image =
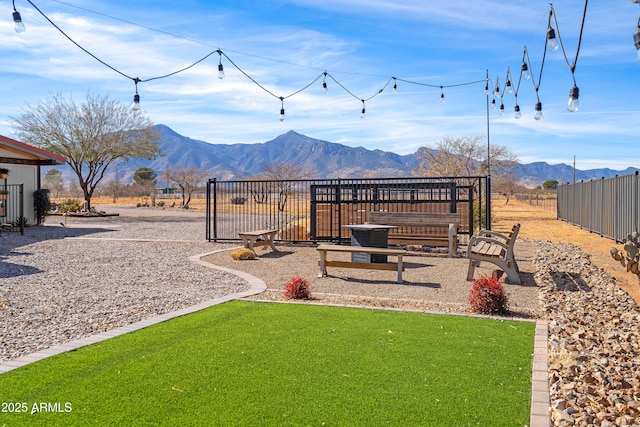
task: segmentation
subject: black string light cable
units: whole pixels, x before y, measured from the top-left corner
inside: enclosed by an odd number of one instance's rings
[[[579,89],[577,86],[575,78],[575,70],[579,56],[583,33],[585,23],[588,4],[588,0],[585,0],[584,8],[577,46],[575,57],[572,63],[569,62],[562,40],[555,12],[552,4],[551,7],[549,22],[549,28],[551,28],[551,17],[553,17],[560,47],[565,61],[571,72],[573,81],[573,85],[570,91],[569,100],[567,106],[568,111],[573,112],[577,112],[579,109]]]
[[[222,55],[242,74],[267,93],[281,101],[281,110],[280,119],[284,121],[284,100],[289,98],[307,89],[323,77],[323,87],[327,92],[326,77],[330,78],[351,96],[363,103],[362,116],[364,118],[365,103],[382,93],[392,80],[394,81],[394,92],[397,92],[397,80],[411,84],[430,87],[439,87],[441,91],[441,101],[444,97],[443,88],[457,87],[485,82],[487,79],[450,85],[434,85],[393,77],[389,78],[382,88],[369,97],[361,98],[356,95],[325,70],[307,85],[286,96],[280,96],[276,95],[261,84],[239,66],[224,52],[219,48],[213,51],[191,64],[175,71],[163,75],[142,79],[138,77],[132,77],[104,61],[75,41],[67,34],[30,0],[26,0],[29,4],[66,38],[77,47],[103,65],[124,77],[133,81],[135,86],[135,93],[132,108],[137,112],[140,108],[140,97],[137,84],[170,77],[188,70],[206,60],[216,52],[219,56],[218,70],[220,79],[224,79],[224,69],[222,63]],[[86,11],[159,32],[174,37],[179,37],[169,33],[143,26],[124,20],[82,8],[78,7]],[[20,15],[15,8],[15,0],[12,0],[14,4],[14,21],[16,25],[16,32],[19,23],[24,28]],[[59,3],[74,7],[76,6],[57,0],[53,0]],[[191,39],[186,39],[197,43],[205,44]]]

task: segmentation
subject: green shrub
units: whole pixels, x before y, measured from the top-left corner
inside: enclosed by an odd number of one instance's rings
[[[41,189],[37,190],[33,193],[34,199],[34,209],[38,224],[43,224],[49,211],[51,210],[51,203],[49,197],[49,189]]]
[[[293,277],[285,286],[285,299],[308,299],[311,295],[308,281],[300,277]]]
[[[473,286],[470,292],[469,301],[472,310],[477,313],[484,314],[506,314],[508,311],[508,300],[501,281],[498,278],[496,274],[490,277],[486,276],[472,280]]]
[[[81,211],[82,207],[82,206],[81,202],[77,199],[67,199],[67,200],[60,204],[59,204],[58,208],[59,212],[64,213],[72,213]]]

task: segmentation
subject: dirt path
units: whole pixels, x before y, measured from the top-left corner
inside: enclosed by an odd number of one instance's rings
[[[545,241],[568,242],[577,246],[582,250],[590,255],[591,260],[599,267],[617,280],[617,284],[631,296],[640,305],[640,281],[636,275],[629,273],[616,261],[610,255],[609,251],[611,247],[615,246],[621,249],[622,245],[611,240],[556,219],[556,215],[531,206],[527,203],[511,199],[507,205],[503,200],[497,199],[492,205],[492,213],[494,220],[492,230],[508,233],[514,222],[520,222],[521,226],[519,237],[528,238]]]

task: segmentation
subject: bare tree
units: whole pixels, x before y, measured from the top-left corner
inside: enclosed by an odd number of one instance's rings
[[[29,105],[20,116],[11,120],[20,138],[27,143],[66,157],[68,163],[76,174],[89,209],[92,195],[110,165],[119,159],[126,160],[136,158],[153,159],[160,153],[157,144],[158,136],[149,119],[112,99],[108,96],[95,95],[88,93],[85,101],[80,105],[72,99],[66,99],[61,94],[53,95],[33,106]]]
[[[263,165],[264,176],[268,179],[276,181],[279,190],[278,207],[279,211],[285,211],[287,200],[292,190],[293,186],[291,181],[309,178],[312,174],[311,171],[307,170],[303,165],[290,162],[281,161],[276,163]]]
[[[416,154],[420,163],[416,171],[418,175],[425,176],[482,176],[488,174],[487,155],[487,147],[483,142],[483,138],[479,136],[455,137],[445,136],[433,147],[421,147]],[[509,173],[517,163],[517,157],[505,146],[493,144],[489,147],[490,157],[490,169],[492,175],[504,175]]]
[[[192,167],[190,168],[183,168],[178,167],[174,168],[168,168],[164,173],[165,181],[174,183],[181,189],[182,197],[182,207],[188,207],[191,200],[192,194],[206,178],[206,171]]]

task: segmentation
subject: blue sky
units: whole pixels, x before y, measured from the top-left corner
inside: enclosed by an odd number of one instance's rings
[[[206,1],[32,0],[45,14],[79,44],[119,71],[142,80],[172,73],[219,49],[275,97],[256,85],[223,57],[226,79],[217,79],[218,54],[175,76],[138,84],[142,109],[154,123],[166,125],[186,136],[212,143],[263,143],[291,130],[319,139],[407,155],[446,136],[487,136],[485,84],[445,87],[485,79],[487,69],[491,80],[505,82],[508,67],[517,85],[524,45],[528,49],[534,76],[538,80],[546,34],[549,3],[544,1],[470,1],[378,0]],[[535,92],[531,81],[523,81],[517,96],[523,118],[514,119],[514,95],[504,95],[505,115],[490,109],[490,143],[508,146],[524,164],[536,161],[572,164],[575,155],[578,169],[640,167],[640,69],[633,40],[640,8],[628,0],[589,3],[575,76],[580,92],[580,112],[570,113],[565,109],[573,79],[560,51],[547,53],[539,91],[544,120],[534,121]],[[27,30],[17,35],[11,18],[12,6],[7,0],[0,5],[0,92],[0,134],[15,136],[8,119],[54,92],[82,101],[87,92],[106,94],[129,105],[136,90],[133,82],[96,61],[65,38],[25,0],[14,1]],[[575,57],[585,1],[563,0],[554,4],[560,35],[571,63]],[[351,92],[353,96],[327,77],[328,95],[322,90],[322,78],[307,89],[285,100],[286,120],[279,122],[280,100],[308,85],[325,70]],[[390,83],[383,92],[365,103],[366,115],[361,119],[362,100],[375,94],[393,77],[436,87],[397,82],[397,94]],[[440,103],[440,86],[444,86],[445,102]]]

